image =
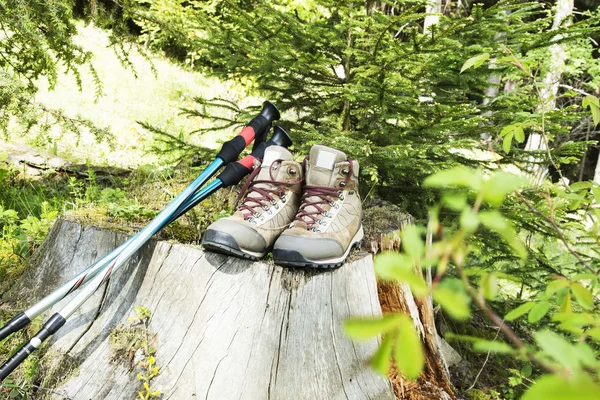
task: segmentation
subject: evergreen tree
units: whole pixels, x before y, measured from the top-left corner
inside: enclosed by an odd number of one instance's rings
[[[223,78],[233,78],[247,83],[260,94],[275,101],[288,114],[288,127],[303,152],[316,141],[337,147],[358,158],[364,167],[364,189],[376,184],[381,195],[397,200],[400,193],[410,211],[422,216],[424,199],[431,198],[431,192],[421,190],[420,183],[431,173],[457,164],[480,165],[472,151],[486,150],[488,145],[481,138],[482,132],[491,135],[492,146],[500,152],[503,144],[502,129],[507,126],[524,126],[525,133],[541,123],[541,115],[536,111],[538,104],[539,76],[549,69],[548,48],[557,41],[587,52],[579,71],[598,66],[591,54],[594,49],[581,47],[581,40],[598,30],[598,14],[587,13],[571,25],[551,30],[553,15],[539,2],[502,1],[490,6],[474,5],[468,16],[458,18],[442,16],[439,23],[424,32],[425,2],[419,1],[357,3],[352,1],[272,2],[170,2],[144,4],[145,9],[136,12],[150,17],[137,19],[151,43],[159,47],[174,42],[182,49],[190,49],[186,55],[200,69]],[[582,118],[581,110],[571,105],[548,113],[543,117],[549,140],[568,134],[573,121]],[[505,83],[517,76],[515,90],[503,93],[492,101],[482,104],[490,73],[489,68],[460,69],[473,56],[475,67],[492,59],[497,60],[494,71]],[[560,164],[571,162],[581,156],[587,144],[564,141],[551,151]],[[506,148],[510,153],[501,162],[525,161],[529,156],[522,151],[520,132]],[[530,73],[522,75],[513,57],[523,62]]]

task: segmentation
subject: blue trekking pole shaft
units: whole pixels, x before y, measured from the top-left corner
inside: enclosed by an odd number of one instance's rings
[[[197,179],[199,188],[210,179],[222,165],[231,163],[237,159],[242,151],[254,140],[255,147],[264,142],[265,136],[273,121],[279,119],[280,115],[276,107],[266,100],[260,113],[235,137],[224,144],[214,160],[201,174]],[[90,280],[98,272],[113,260],[135,239],[136,235],[118,248],[114,250],[51,293],[43,299],[25,311],[18,314],[5,324],[0,330],[0,340],[25,327],[35,318]]]
[[[106,282],[113,272],[117,271],[145,242],[144,238],[148,238],[176,216],[182,215],[189,207],[207,197],[220,188],[236,184],[246,175],[250,173],[251,169],[250,165],[254,166],[258,157],[262,158],[267,147],[273,145],[291,145],[291,140],[285,131],[280,128],[271,140],[265,143],[260,143],[254,150],[252,154],[247,156],[239,162],[229,164],[218,177],[194,196],[199,181],[199,177],[178,196],[147,226],[134,238],[111,263],[96,275],[63,309],[56,313],[43,325],[41,330],[10,359],[0,367],[0,382],[5,378],[47,339],[64,325],[67,319],[100,287]]]

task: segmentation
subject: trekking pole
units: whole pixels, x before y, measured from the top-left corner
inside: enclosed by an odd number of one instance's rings
[[[247,126],[235,137],[224,144],[214,160],[186,190],[192,187],[199,188],[207,182],[218,170],[222,165],[231,163],[237,159],[242,151],[254,140],[255,147],[264,142],[265,136],[273,121],[281,118],[278,110],[271,102],[265,101],[262,109],[257,117],[253,118]],[[18,314],[5,324],[0,330],[0,340],[26,327],[31,321],[58,302],[90,280],[95,274],[118,256],[127,246],[131,244],[142,231],[140,232],[79,274],[48,295],[43,299],[25,311]]]
[[[216,179],[208,184],[194,195],[189,203],[179,202],[178,207],[171,211],[177,204],[178,199],[188,192],[188,188],[178,196],[146,227],[134,239],[111,263],[93,277],[87,285],[68,303],[58,312],[48,319],[34,337],[19,350],[4,364],[0,368],[0,383],[33,352],[46,340],[63,326],[68,318],[99,288],[108,280],[112,273],[119,269],[144,243],[141,239],[137,240],[141,233],[147,230],[155,233],[160,227],[161,216],[171,212],[171,219],[167,220],[163,224],[172,222],[186,211],[193,207],[193,202],[200,202],[220,188],[238,184],[252,169],[256,160],[262,159],[266,148],[272,145],[291,145],[291,140],[283,129],[277,128],[272,139],[267,142],[259,143],[252,153],[238,162],[229,164]]]

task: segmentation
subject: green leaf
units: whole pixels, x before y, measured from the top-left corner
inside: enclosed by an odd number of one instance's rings
[[[528,377],[531,376],[532,372],[532,366],[531,364],[527,364],[525,365],[524,365],[520,372],[524,377]]]
[[[389,315],[385,315],[381,318],[374,319],[370,318],[351,318],[345,321],[344,325],[344,329],[347,335],[356,339],[364,339],[379,335],[393,330],[398,326],[401,315],[391,314]]]
[[[489,300],[493,300],[497,296],[498,292],[498,281],[496,273],[485,274],[481,281],[481,287],[485,298]]]
[[[591,95],[587,95],[582,101],[582,107],[585,108],[586,108],[591,105],[595,105],[598,107],[600,107],[600,99],[599,99],[595,96]]]
[[[520,124],[519,126],[516,126],[514,132],[514,137],[517,141],[519,143],[523,143],[525,139],[525,136],[523,128]]]
[[[578,327],[582,327],[595,324],[595,321],[591,314],[585,313],[561,312],[552,316],[552,321],[556,321],[571,326]]]
[[[425,248],[424,244],[417,227],[412,225],[403,230],[401,233],[402,243],[402,247],[405,253],[414,258],[412,259],[419,259],[423,253]]]
[[[480,352],[503,353],[511,353],[514,351],[511,346],[504,342],[500,341],[477,340],[473,346],[474,350]]]
[[[507,315],[503,318],[508,321],[512,321],[526,314],[534,307],[536,303],[531,301],[530,301],[521,305],[515,309],[506,314]]]
[[[446,205],[449,208],[455,211],[461,211],[467,207],[467,199],[464,195],[456,194],[444,193],[442,199],[442,203]]]
[[[373,356],[370,363],[373,369],[374,369],[382,375],[387,377],[389,370],[393,345],[396,334],[391,332],[383,336],[381,344],[378,349]]]
[[[477,191],[481,188],[482,176],[481,171],[474,170],[460,166],[440,171],[426,178],[423,184],[426,187],[468,187]]]
[[[507,195],[521,186],[524,182],[523,178],[516,175],[504,172],[497,172],[491,176],[488,180],[484,182],[482,188],[484,196],[483,199],[491,204],[495,206],[499,206]]]
[[[528,315],[528,321],[531,323],[535,323],[542,319],[546,314],[550,308],[550,304],[551,303],[543,301],[545,302],[540,302],[536,304],[535,305],[530,311]]]
[[[410,287],[414,295],[418,297],[423,297],[429,293],[429,288],[423,279],[414,269],[414,262],[408,255],[391,252],[386,252],[376,257],[375,262],[375,270],[377,275],[382,279],[399,281],[407,283]]]
[[[578,373],[566,379],[558,375],[545,375],[536,380],[523,396],[520,400],[594,400],[600,398],[600,386],[584,373]]]
[[[584,308],[589,310],[594,307],[594,303],[592,294],[582,283],[576,282],[571,285],[571,289],[578,303]]]
[[[564,367],[572,369],[576,369],[580,363],[579,357],[574,350],[574,346],[560,335],[556,333],[547,330],[545,331],[535,332],[533,335],[536,341],[545,354],[551,357]]]
[[[461,214],[460,219],[460,224],[463,229],[468,232],[474,232],[477,228],[479,224],[479,220],[477,214],[473,212],[473,210],[469,208],[465,208]]]
[[[469,302],[470,298],[464,293],[464,289],[458,291],[453,288],[439,284],[433,292],[433,298],[453,319],[462,320],[469,318],[470,314]]]
[[[600,343],[600,327],[595,327],[586,331],[585,333],[598,343]]]
[[[414,267],[414,261],[409,257],[404,254],[393,252],[384,252],[384,253],[377,255],[375,259],[375,272],[380,277],[387,280],[393,280],[397,279],[398,270],[406,270],[411,271]]]
[[[512,144],[513,134],[512,132],[504,136],[503,143],[503,151],[507,154],[511,153],[510,152],[511,146]]]
[[[490,54],[488,53],[483,53],[476,56],[469,58],[463,65],[460,71],[460,73],[461,73],[470,68],[474,68],[475,69],[479,67],[486,61],[490,58]]]
[[[590,107],[593,119],[594,125],[598,125],[600,122],[600,108],[596,105],[590,105]]]
[[[553,295],[559,290],[566,287],[570,286],[570,283],[565,279],[563,279],[559,278],[554,280],[547,285],[545,293],[549,297]]]
[[[410,379],[416,379],[420,374],[425,363],[421,340],[417,332],[411,319],[405,315],[401,316],[399,330],[395,350],[395,360],[400,371]]]
[[[600,188],[593,188],[591,189],[595,199],[596,203],[600,204]]]

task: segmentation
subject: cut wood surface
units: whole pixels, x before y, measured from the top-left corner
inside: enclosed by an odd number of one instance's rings
[[[351,316],[377,316],[381,315],[371,254],[361,253],[337,270],[322,272],[283,269],[268,262],[254,262],[203,252],[200,248],[166,242],[153,242],[143,247],[130,263],[111,278],[105,292],[99,290],[54,338],[41,366],[47,371],[56,371],[44,381],[56,383],[51,393],[56,398],[93,399],[135,399],[142,383],[136,378],[139,369],[111,361],[110,331],[127,325],[136,305],[145,305],[152,313],[148,328],[151,344],[156,350],[156,362],[160,369],[158,376],[152,380],[151,387],[160,390],[164,399],[394,399],[390,382],[369,368],[368,361],[378,347],[378,339],[355,342],[348,339],[342,328],[343,321]],[[125,239],[124,235],[59,219],[40,249],[23,281],[20,296],[32,301],[38,299],[116,246]]]

